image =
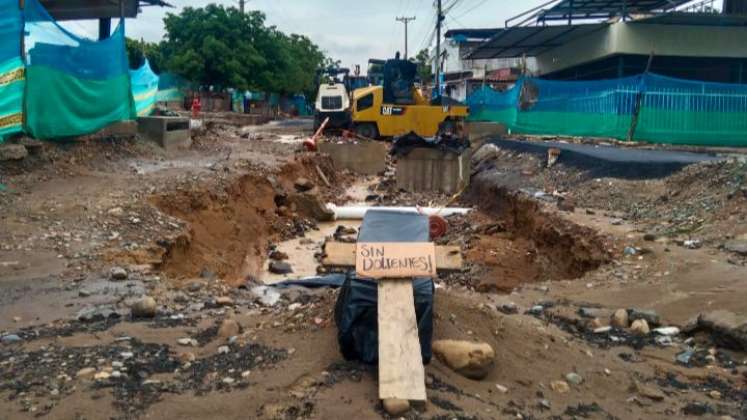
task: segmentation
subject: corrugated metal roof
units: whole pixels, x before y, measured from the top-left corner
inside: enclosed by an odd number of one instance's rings
[[[565,44],[574,39],[595,32],[610,25],[606,23],[597,23],[595,24],[567,25],[524,27],[515,27],[502,29],[493,37],[480,45],[467,55],[466,59],[481,59],[508,58],[525,56],[535,56],[545,51]]]
[[[609,17],[619,15],[624,11],[628,14],[633,13],[645,13],[657,10],[672,10],[680,6],[693,0],[563,0],[546,10],[542,11],[537,17],[537,21],[563,20],[572,19],[592,19]]]

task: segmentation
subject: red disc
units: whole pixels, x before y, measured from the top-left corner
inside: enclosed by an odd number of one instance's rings
[[[442,217],[437,215],[433,215],[429,217],[429,224],[430,236],[432,240],[440,237],[446,234],[448,230],[448,222]]]

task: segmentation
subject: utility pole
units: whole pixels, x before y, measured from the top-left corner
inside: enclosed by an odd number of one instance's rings
[[[408,25],[410,21],[412,21],[417,20],[415,16],[410,17],[406,17],[402,16],[404,17],[398,17],[397,16],[396,21],[404,23],[405,29],[405,38],[404,59],[407,60],[408,58]]]
[[[245,0],[239,0],[239,4],[240,12],[242,15],[245,13]]]
[[[436,91],[439,98],[441,97],[441,85],[440,81],[441,65],[441,26],[442,22],[445,18],[442,12],[442,0],[437,0],[437,17],[436,28],[437,32],[436,61],[436,71],[435,75],[436,87]]]

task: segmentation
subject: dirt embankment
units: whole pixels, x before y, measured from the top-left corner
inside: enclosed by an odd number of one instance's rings
[[[162,211],[188,223],[188,229],[168,244],[163,259],[162,269],[170,278],[187,279],[202,276],[216,276],[233,285],[240,285],[246,280],[256,278],[264,263],[270,243],[279,239],[300,235],[307,229],[314,227],[315,203],[323,203],[330,197],[337,195],[343,183],[334,170],[330,159],[318,156],[300,155],[293,161],[270,173],[259,170],[239,177],[223,186],[196,185],[191,189],[152,197],[152,203]],[[293,200],[298,193],[293,183],[300,178],[305,178],[315,186],[302,194],[309,200]],[[313,203],[304,205],[296,202]]]
[[[478,274],[477,290],[509,292],[524,283],[551,280],[575,279],[611,261],[612,244],[592,229],[578,225],[542,208],[541,204],[521,193],[478,179],[466,197],[467,201],[479,208],[484,217],[477,217],[476,233],[467,253],[467,261],[482,267]]]

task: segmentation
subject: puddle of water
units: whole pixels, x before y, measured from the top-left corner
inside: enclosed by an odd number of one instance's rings
[[[269,272],[266,265],[260,275],[260,280],[266,284],[272,284],[292,279],[315,276],[317,275],[316,269],[319,263],[315,258],[314,254],[321,252],[322,246],[326,238],[333,235],[338,226],[342,225],[358,229],[360,226],[360,221],[346,221],[348,220],[318,223],[319,230],[314,230],[307,232],[305,238],[297,238],[279,243],[277,249],[281,252],[287,254],[289,258],[287,261],[293,267],[293,273],[285,275],[274,274]]]
[[[267,285],[287,280],[314,276],[318,275],[316,271],[319,262],[314,258],[314,254],[321,252],[322,247],[327,237],[331,237],[340,225],[357,229],[360,227],[362,221],[347,220],[343,221],[322,222],[317,225],[319,229],[307,232],[305,238],[298,238],[279,243],[278,250],[289,255],[288,263],[292,266],[294,272],[287,275],[274,274],[269,272],[266,264],[258,278]],[[350,205],[363,204],[366,196],[370,194],[369,187],[378,182],[377,177],[363,177],[347,189],[345,194],[351,198]]]

